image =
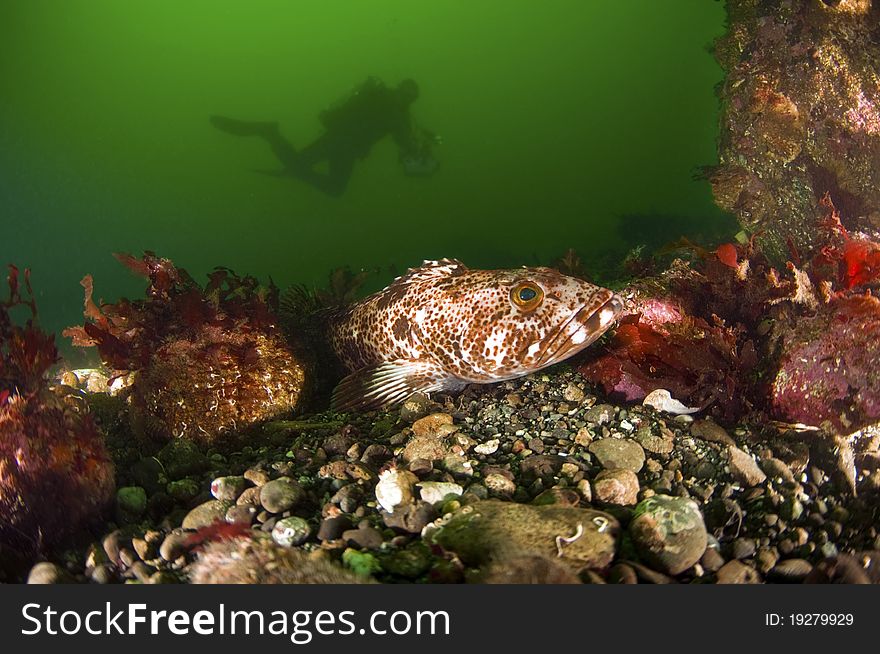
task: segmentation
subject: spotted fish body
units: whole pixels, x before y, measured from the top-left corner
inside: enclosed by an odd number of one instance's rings
[[[611,291],[547,268],[525,268],[506,270],[471,270],[457,260],[444,259],[439,261],[428,261],[399,278],[383,290],[360,301],[330,322],[329,336],[332,347],[351,374],[338,385],[333,395],[333,407],[338,410],[369,409],[398,404],[415,391],[428,392],[459,389],[469,383],[491,383],[526,375],[570,357],[588,346],[611,326],[623,307],[620,301]]]

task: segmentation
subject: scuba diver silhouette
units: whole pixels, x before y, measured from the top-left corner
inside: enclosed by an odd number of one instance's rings
[[[433,175],[438,165],[432,154],[432,145],[439,142],[439,138],[431,132],[414,124],[410,115],[410,106],[419,96],[418,84],[410,79],[402,80],[396,88],[390,88],[377,78],[370,77],[342,102],[321,112],[319,117],[325,131],[310,144],[298,151],[281,134],[277,122],[244,121],[217,115],[209,117],[212,125],[223,132],[240,136],[254,136],[264,139],[283,166],[281,171],[257,171],[283,177],[292,176],[333,197],[340,197],[346,189],[357,160],[366,158],[374,144],[387,135],[391,136],[399,148],[399,160],[407,175]],[[327,173],[316,170],[316,165],[327,161]]]

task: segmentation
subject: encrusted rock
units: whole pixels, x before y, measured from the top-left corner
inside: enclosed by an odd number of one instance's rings
[[[639,552],[650,564],[671,575],[678,575],[698,562],[706,550],[708,539],[704,520],[697,504],[693,501],[685,498],[656,495],[643,501],[637,506],[629,528],[630,534]]]
[[[623,506],[636,504],[638,500],[639,484],[638,478],[632,471],[624,469],[616,469],[600,472],[593,481],[593,497],[598,501],[603,503]]]

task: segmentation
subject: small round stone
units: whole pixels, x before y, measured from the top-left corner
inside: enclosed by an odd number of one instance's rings
[[[172,532],[165,537],[159,549],[159,554],[165,561],[172,562],[176,560],[187,552],[190,535],[182,532]]]
[[[273,540],[278,544],[284,547],[290,547],[299,545],[305,542],[310,537],[312,530],[307,521],[301,517],[291,516],[277,521],[271,533]]]
[[[605,438],[591,442],[588,448],[589,452],[594,455],[606,470],[620,469],[629,470],[635,473],[639,472],[644,465],[646,457],[643,449],[638,443],[629,439]]]
[[[48,584],[72,583],[72,579],[68,573],[58,565],[48,562],[41,562],[33,566],[30,571],[26,583],[39,585]]]
[[[117,514],[123,522],[132,522],[141,516],[146,509],[147,503],[147,496],[145,491],[142,487],[136,486],[119,488],[116,495],[117,509]]]
[[[624,506],[637,504],[638,499],[639,485],[638,478],[632,470],[622,469],[614,469],[600,472],[593,481],[593,497],[601,503]]]
[[[641,502],[636,508],[629,529],[634,544],[641,555],[653,566],[671,575],[679,574],[697,563],[706,551],[708,536],[702,515],[697,504],[690,499],[663,495],[656,495]]]
[[[300,485],[293,480],[287,477],[281,477],[263,485],[260,489],[260,502],[264,509],[272,513],[281,513],[290,509],[296,505],[304,496],[304,491]]]
[[[223,476],[213,480],[211,484],[211,492],[214,497],[219,500],[233,501],[238,498],[248,485],[248,480],[241,476]]]
[[[193,508],[184,518],[181,525],[184,529],[193,530],[208,526],[217,521],[225,521],[225,515],[232,504],[228,502],[219,500],[210,500]]]

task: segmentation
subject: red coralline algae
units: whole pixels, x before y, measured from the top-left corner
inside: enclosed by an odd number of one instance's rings
[[[64,330],[77,346],[96,346],[104,363],[121,375],[130,375],[132,381],[127,391],[132,425],[136,433],[160,439],[183,437],[210,444],[235,444],[233,435],[254,424],[293,410],[301,399],[306,369],[291,349],[276,322],[278,296],[275,286],[263,287],[251,276],[240,277],[227,268],[216,268],[208,277],[208,283],[202,288],[185,271],[174,266],[172,262],[147,251],[141,259],[126,255],[115,255],[128,269],[150,280],[144,300],[96,304],[92,299],[93,282],[90,276],[83,278],[85,325]]]
[[[825,239],[817,254],[803,263],[793,246],[792,259],[779,271],[757,247],[758,236],[746,245],[724,244],[714,251],[687,245],[695,260],[690,264],[678,259],[665,273],[633,284],[623,295],[629,298],[628,311],[603,349],[589,351],[580,371],[620,400],[640,401],[650,392],[662,387],[688,406],[698,406],[724,421],[766,417],[813,425],[830,424],[835,431],[849,433],[880,420],[880,374],[875,372],[880,356],[880,303],[870,292],[880,276],[880,246],[866,238],[847,233],[829,196],[821,201],[827,213],[816,227]]]
[[[632,304],[633,313],[623,318],[601,356],[587,360],[579,370],[591,381],[601,384],[604,390],[615,398],[628,401],[642,401],[648,393],[659,388],[666,389],[677,399],[691,406],[700,406],[723,420],[732,420],[750,411],[747,389],[756,360],[754,346],[750,341],[741,342],[738,332],[719,323],[711,323],[687,314],[681,306],[668,301],[666,310],[660,310],[658,299]],[[639,311],[643,304],[646,311]]]
[[[99,516],[112,497],[114,489],[114,470],[102,438],[84,405],[70,396],[57,393],[48,386],[46,374],[49,368],[58,359],[53,337],[39,330],[35,323],[36,312],[27,272],[25,276],[26,298],[21,293],[18,270],[11,266],[9,276],[10,298],[0,304],[0,543],[27,554],[34,554],[53,544]],[[13,323],[9,310],[17,306],[27,307],[32,315],[23,326]]]

